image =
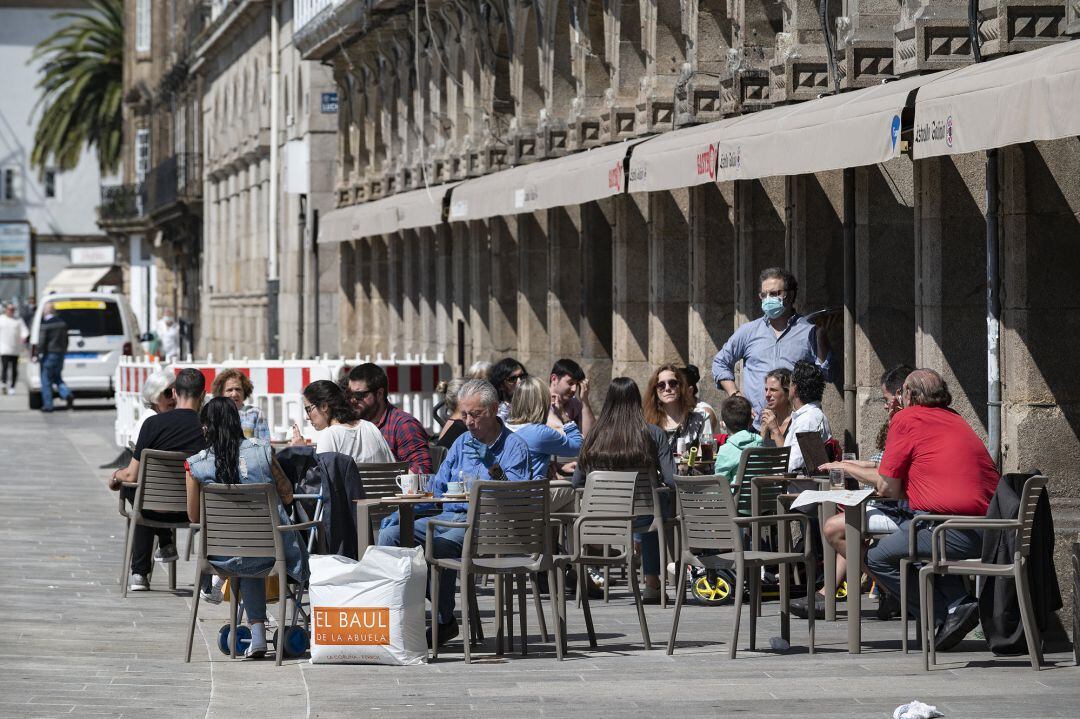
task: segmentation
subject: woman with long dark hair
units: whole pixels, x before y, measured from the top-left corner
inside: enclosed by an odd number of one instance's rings
[[[340,386],[328,380],[319,380],[307,385],[303,394],[305,402],[304,409],[309,421],[319,433],[316,444],[316,453],[337,452],[351,456],[357,464],[370,463],[388,463],[396,461],[384,437],[374,424],[361,418],[359,411],[355,409]],[[293,425],[293,444],[302,444],[299,427]]]
[[[664,364],[654,371],[647,385],[643,404],[644,420],[650,424],[657,426],[663,431],[672,453],[677,455],[680,442],[687,448],[698,445],[704,436],[710,435],[712,431],[711,422],[705,414],[696,410],[697,402],[690,385],[681,369],[672,364]]]
[[[499,397],[498,416],[505,422],[510,413],[512,398],[520,381],[528,376],[526,368],[514,358],[505,357],[490,368],[490,382],[495,387]]]
[[[282,524],[289,523],[283,503],[292,502],[292,487],[275,459],[268,440],[245,439],[239,413],[233,400],[226,397],[216,397],[201,407],[200,418],[208,447],[187,460],[187,507],[190,520],[197,523],[200,518],[200,495],[202,485],[211,483],[234,484],[275,484],[279,495],[279,519]],[[265,626],[266,612],[265,577],[273,568],[275,557],[244,557],[210,556],[208,561],[225,576],[239,577],[238,585],[253,636],[244,657],[255,658],[263,656],[267,651]],[[288,575],[300,582],[307,576],[306,555],[295,532],[283,533]]]
[[[634,471],[654,470],[661,482],[674,489],[675,467],[671,449],[664,431],[654,424],[648,423],[642,409],[642,397],[635,381],[626,377],[617,377],[610,383],[601,413],[583,442],[573,480],[575,486],[583,486],[588,472],[596,470]],[[660,594],[658,537],[655,532],[637,532],[634,537],[641,543],[642,565],[646,583],[642,598],[649,603],[658,603]],[[652,522],[652,516],[635,518],[634,529],[647,528]],[[668,510],[665,496],[662,500],[665,515]]]

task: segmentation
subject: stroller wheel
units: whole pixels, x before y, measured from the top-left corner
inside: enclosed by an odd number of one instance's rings
[[[309,649],[309,636],[307,631],[303,627],[295,626],[285,628],[284,633],[284,639],[283,654],[285,657],[292,658],[303,656]],[[282,630],[275,631],[273,640],[276,648],[278,642],[282,636]]]
[[[715,574],[708,572],[694,578],[692,585],[692,592],[699,602],[708,605],[721,605],[731,603],[733,599],[732,583],[727,577],[719,573]]]
[[[239,656],[246,651],[251,639],[251,631],[249,627],[245,625],[238,625],[237,630],[237,644],[236,651]],[[227,623],[219,629],[218,643],[218,647],[221,652],[226,655],[230,655],[229,640],[230,627]]]

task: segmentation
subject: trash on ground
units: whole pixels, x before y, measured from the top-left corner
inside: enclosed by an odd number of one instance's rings
[[[911,702],[897,707],[893,714],[893,719],[932,719],[945,716],[937,710],[936,706],[928,705],[917,700]]]

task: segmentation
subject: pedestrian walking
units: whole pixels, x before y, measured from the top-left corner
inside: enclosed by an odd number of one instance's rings
[[[68,346],[68,328],[65,322],[56,312],[52,301],[44,305],[42,319],[39,327],[38,342],[32,349],[32,360],[35,356],[40,358],[41,380],[42,412],[53,412],[53,385],[55,385],[60,398],[65,400],[69,409],[73,407],[74,397],[72,392],[62,380],[62,370]]]
[[[0,365],[2,365],[2,374],[0,374],[0,384],[6,394],[14,394],[17,378],[19,354],[24,343],[28,336],[28,332],[24,323],[16,314],[16,306],[10,303],[5,306],[3,315],[0,315]]]

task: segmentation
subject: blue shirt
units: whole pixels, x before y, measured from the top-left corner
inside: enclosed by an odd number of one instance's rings
[[[568,422],[562,426],[565,434],[544,424],[531,424],[507,425],[515,434],[526,442],[528,448],[530,472],[534,479],[542,479],[546,477],[549,463],[552,455],[565,457],[578,455],[582,442],[582,437],[576,422]]]
[[[482,443],[469,432],[462,434],[453,444],[442,463],[434,481],[433,497],[444,496],[448,481],[456,480],[461,472],[466,476],[472,475],[484,480],[490,479],[489,469],[497,463],[509,481],[526,481],[530,480],[529,448],[525,441],[500,423],[501,431],[495,442],[489,446]],[[442,505],[442,512],[468,512],[468,503],[446,503]]]
[[[712,374],[716,383],[726,380],[734,380],[734,366],[740,360],[744,361],[741,378],[741,391],[744,397],[750,401],[755,412],[754,427],[758,427],[764,401],[765,377],[771,371],[778,368],[792,369],[796,362],[804,360],[815,363],[822,371],[828,381],[831,353],[822,362],[817,359],[816,326],[795,312],[778,338],[766,316],[746,323],[737,329],[719,351],[713,361]]]

